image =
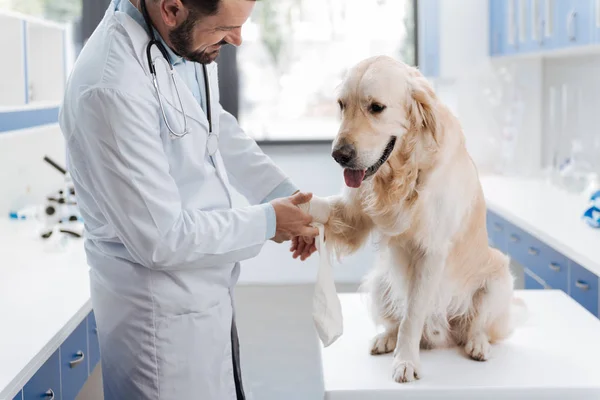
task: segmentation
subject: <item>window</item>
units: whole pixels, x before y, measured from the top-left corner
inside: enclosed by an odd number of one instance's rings
[[[36,17],[63,23],[69,22],[80,16],[81,12],[81,4],[82,0],[0,0],[0,9],[7,9]]]
[[[242,129],[258,141],[284,141],[331,140],[337,132],[339,116],[335,91],[348,68],[363,59],[374,55],[385,54],[416,66],[414,0],[259,0],[256,4],[253,14],[243,28],[244,43],[237,50],[237,72],[228,75],[227,66],[221,74],[224,108],[228,108],[228,98],[237,97],[231,100]],[[235,82],[232,87],[229,78]]]

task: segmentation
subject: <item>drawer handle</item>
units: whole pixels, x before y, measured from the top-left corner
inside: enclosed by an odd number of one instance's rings
[[[496,223],[494,223],[494,227],[495,231],[499,231],[498,232],[502,231],[502,226],[500,224]]]
[[[79,351],[75,354],[79,357],[78,358],[74,360],[69,362],[70,366],[70,368],[74,368],[75,367],[82,362],[85,358],[84,353],[81,351]]]
[[[559,265],[555,263],[550,263],[549,266],[550,269],[556,272],[559,272],[560,270],[560,265]]]
[[[45,397],[51,399],[49,400],[53,400],[55,399],[55,395],[53,390],[52,389],[48,389],[46,393],[45,392]]]
[[[585,291],[589,289],[589,284],[586,283],[582,281],[578,280],[577,280],[575,284],[577,288],[578,288]]]
[[[537,256],[539,254],[539,250],[535,249],[537,248],[530,247],[528,250],[528,252],[530,255]]]
[[[510,235],[510,240],[515,243],[519,242],[519,237],[513,234]]]
[[[96,334],[97,336],[98,332],[98,328],[94,328],[93,330],[94,334]]]

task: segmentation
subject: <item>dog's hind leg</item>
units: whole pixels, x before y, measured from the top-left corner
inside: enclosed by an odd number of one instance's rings
[[[397,321],[389,320],[384,324],[385,330],[381,333],[375,336],[372,342],[371,351],[371,355],[377,355],[390,353],[395,350],[397,343],[397,339],[399,323]]]
[[[509,335],[512,330],[510,326],[512,297],[513,293],[513,279],[507,264],[500,266],[486,282],[484,287],[475,293],[473,300],[473,313],[467,325],[465,351],[473,360],[482,361],[489,359],[491,351],[491,342],[498,339],[502,339]],[[495,253],[490,257],[496,262],[504,263],[509,261],[503,257],[499,257]]]

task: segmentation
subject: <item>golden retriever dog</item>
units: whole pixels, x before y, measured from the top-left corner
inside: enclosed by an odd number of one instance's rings
[[[398,382],[409,382],[421,377],[420,349],[460,345],[473,360],[484,361],[490,357],[491,343],[507,338],[513,331],[525,308],[521,300],[513,298],[513,281],[507,256],[489,246],[486,228],[486,206],[476,167],[467,151],[461,126],[458,120],[436,95],[429,83],[417,69],[384,55],[363,60],[351,69],[342,84],[339,97],[341,124],[333,145],[332,157],[343,169],[345,187],[341,194],[326,198],[314,196],[310,206],[315,221],[324,223],[326,243],[338,257],[350,254],[359,249],[373,233],[377,235],[378,261],[364,282],[370,296],[374,320],[386,329],[372,340],[371,353],[375,355],[394,352],[392,369],[393,379]]]

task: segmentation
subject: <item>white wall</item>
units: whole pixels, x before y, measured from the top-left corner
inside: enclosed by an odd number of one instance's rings
[[[54,124],[47,126],[7,133],[0,133],[0,217],[4,218],[8,216],[8,212],[25,206],[41,204],[45,196],[60,189],[63,182],[63,175],[57,171],[43,160],[44,156],[48,156],[64,167],[65,154],[64,141],[58,125]]]

